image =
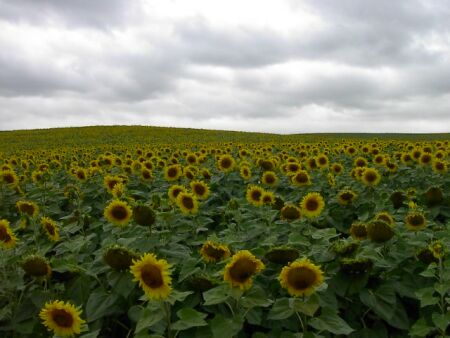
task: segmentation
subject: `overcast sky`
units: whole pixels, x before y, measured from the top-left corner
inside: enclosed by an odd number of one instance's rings
[[[132,124],[289,133],[320,132],[450,132],[450,0],[387,0],[369,1],[353,0],[244,0],[141,0],[0,0],[0,130],[90,125]]]

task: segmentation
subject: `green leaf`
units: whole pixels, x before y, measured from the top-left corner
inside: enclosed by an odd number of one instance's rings
[[[296,311],[304,314],[308,316],[312,317],[320,307],[319,300],[317,296],[318,295],[313,295],[310,297],[305,301],[301,299],[295,298],[290,299],[290,306]]]
[[[267,307],[269,306],[274,302],[268,298],[263,289],[257,286],[254,286],[253,288],[246,293],[244,297],[241,298],[241,305],[246,308],[261,307]]]
[[[116,313],[120,308],[116,305],[115,305],[118,300],[118,296],[114,294],[109,294],[103,291],[94,291],[90,296],[87,302],[86,308],[86,312],[87,320],[89,323],[94,321],[102,317],[110,315]]]
[[[419,290],[415,292],[416,297],[417,296],[421,303],[421,307],[423,307],[437,304],[439,300],[438,297],[434,297],[434,292],[435,292],[434,288],[430,287],[426,288],[424,288]]]
[[[268,319],[273,320],[282,320],[288,318],[294,314],[294,311],[290,305],[290,302],[288,298],[283,298],[276,301],[269,312],[268,317]]]
[[[424,318],[420,318],[411,328],[410,333],[412,336],[424,337],[428,335],[434,328],[429,326]]]
[[[83,335],[78,338],[97,338],[100,332],[100,329],[98,329],[94,331]]]
[[[160,307],[153,304],[149,303],[147,307],[141,312],[139,320],[136,325],[135,334],[137,334],[161,321],[162,320],[164,316],[164,312]]]
[[[203,293],[203,297],[205,301],[203,305],[213,305],[225,302],[228,299],[230,295],[230,290],[229,286],[224,284],[217,287],[211,289]]]
[[[131,274],[127,273],[128,272],[111,271],[108,275],[108,282],[114,291],[114,293],[120,294],[121,295],[125,298],[129,297],[128,296],[134,288],[134,284],[131,277]]]
[[[445,332],[447,327],[450,323],[450,313],[441,314],[435,313],[433,313],[432,316],[432,320],[435,325],[443,332]]]
[[[213,337],[218,338],[230,338],[237,334],[241,329],[243,323],[235,318],[233,319],[227,318],[220,314],[216,314],[216,316],[211,320],[210,325],[211,330],[213,334]]]
[[[181,319],[172,325],[173,330],[179,330],[179,331],[188,329],[192,327],[205,326],[208,324],[204,319],[207,317],[207,314],[202,313],[190,308],[183,308],[177,312],[177,316]]]
[[[176,301],[180,302],[183,302],[189,295],[193,293],[192,291],[188,291],[180,292],[182,291],[173,290],[170,295],[166,300],[166,301],[172,305],[174,305]]]
[[[338,334],[347,335],[355,330],[349,326],[343,319],[339,317],[333,309],[323,308],[320,316],[312,319],[309,323],[311,326],[318,330],[324,330],[332,333],[338,335]]]

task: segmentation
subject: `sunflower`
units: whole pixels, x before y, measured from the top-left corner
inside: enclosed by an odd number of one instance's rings
[[[362,177],[361,177],[364,184],[365,184],[368,186],[375,186],[379,184],[381,177],[379,173],[376,169],[372,168],[366,168],[362,173]]]
[[[34,217],[38,214],[39,210],[37,204],[31,201],[19,201],[16,203],[17,209],[18,209],[20,213],[25,214],[31,217]]]
[[[284,267],[283,268],[278,278],[282,287],[286,289],[291,296],[298,297],[308,296],[314,293],[315,289],[323,283],[323,273],[319,266],[315,265],[308,258],[303,258],[303,259],[295,261]]]
[[[383,211],[385,212],[380,212],[375,215],[374,219],[376,220],[380,220],[385,222],[389,224],[390,225],[395,225],[395,221],[392,216],[387,212]]]
[[[156,219],[156,215],[152,208],[149,206],[140,204],[133,207],[133,218],[134,220],[138,225],[150,227],[151,226],[155,223]]]
[[[194,194],[189,193],[185,192],[180,192],[177,197],[176,202],[179,208],[181,209],[182,213],[187,215],[192,214],[196,214],[198,211],[198,201]]]
[[[143,168],[140,173],[140,176],[143,181],[148,182],[152,180],[153,180],[153,178],[152,171],[146,168]]]
[[[114,200],[104,209],[104,217],[110,222],[118,226],[123,226],[127,225],[130,220],[132,216],[132,210],[125,201],[118,200]]]
[[[201,200],[207,199],[210,194],[210,191],[208,186],[206,183],[199,181],[192,181],[191,183],[190,181],[190,186],[192,190],[192,191],[197,198]]]
[[[417,231],[422,229],[426,227],[426,219],[422,212],[411,212],[406,215],[404,222],[408,230],[415,231]]]
[[[15,247],[15,246],[17,242],[17,238],[14,234],[10,227],[10,222],[4,219],[0,219],[0,246],[5,249],[9,249]]]
[[[200,251],[200,253],[204,260],[209,263],[214,263],[225,259],[229,257],[230,255],[230,251],[228,247],[226,245],[218,243],[208,240],[203,245]]]
[[[428,153],[424,153],[420,156],[419,161],[421,165],[427,165],[431,163],[433,159],[433,157]]]
[[[83,168],[77,168],[74,174],[75,178],[82,182],[86,181],[88,177],[87,171]]]
[[[300,204],[301,210],[303,215],[308,218],[315,218],[319,216],[322,212],[324,208],[325,204],[324,200],[320,193],[314,192],[310,192],[304,197],[303,198]]]
[[[104,177],[104,185],[109,192],[111,193],[113,190],[116,184],[121,183],[123,183],[123,179],[120,177],[118,176],[108,175]]]
[[[224,172],[227,172],[232,171],[235,165],[235,161],[233,157],[227,154],[220,157],[217,162],[218,169]]]
[[[252,175],[251,170],[248,166],[244,165],[240,167],[240,176],[245,180],[246,180],[250,179]]]
[[[367,229],[366,224],[358,222],[354,222],[351,226],[349,232],[353,239],[359,240],[363,240],[367,238]]]
[[[442,174],[447,172],[448,168],[448,164],[443,160],[439,160],[435,159],[432,163],[432,168],[434,172]]]
[[[359,157],[354,160],[354,166],[357,167],[366,167],[367,165],[367,161],[366,159],[362,157]]]
[[[343,171],[343,166],[339,163],[334,163],[331,165],[331,169],[334,174],[338,175],[342,173]]]
[[[7,184],[7,185],[14,186],[17,184],[18,180],[18,178],[15,172],[11,170],[5,170],[0,172],[0,182],[3,182]]]
[[[340,262],[341,267],[341,271],[348,275],[360,275],[368,272],[372,269],[373,265],[373,261],[371,259],[367,258],[342,258]]]
[[[181,177],[182,173],[182,169],[180,165],[178,164],[174,164],[176,165],[170,165],[165,167],[164,170],[164,176],[167,181],[173,181],[177,180]]]
[[[294,261],[299,257],[299,253],[297,249],[292,248],[283,246],[279,247],[275,247],[270,250],[265,254],[265,258],[269,261],[276,264],[282,264],[284,265]]]
[[[316,162],[319,168],[324,169],[322,168],[327,168],[329,164],[329,162],[328,157],[324,154],[322,154],[316,157]]]
[[[276,174],[272,171],[267,171],[263,173],[261,180],[263,184],[270,186],[274,186],[278,184],[278,178]]]
[[[250,185],[247,189],[246,196],[247,201],[255,206],[260,206],[263,204],[262,197],[264,190],[260,187],[254,185]]]
[[[282,219],[289,221],[293,221],[298,219],[301,217],[301,213],[300,208],[299,208],[292,204],[287,204],[283,206],[280,212],[280,215]]]
[[[114,187],[111,192],[112,196],[117,199],[121,198],[125,193],[125,188],[126,188],[124,184],[122,183],[118,183],[114,185]]]
[[[310,176],[306,170],[298,170],[291,178],[292,183],[297,186],[306,186],[311,184]]]
[[[132,265],[130,268],[131,272],[134,276],[134,281],[137,281],[149,299],[164,299],[168,297],[172,291],[171,282],[172,281],[169,269],[171,267],[166,260],[157,258],[153,253],[146,253],[138,259],[133,261]]]
[[[187,192],[186,188],[184,186],[178,185],[173,185],[169,188],[168,195],[169,197],[172,202],[176,202],[176,200],[178,196],[181,192]]]
[[[262,201],[264,205],[272,205],[274,204],[276,199],[274,193],[272,193],[274,192],[264,191],[261,197],[261,201]]]
[[[346,205],[350,204],[356,199],[357,195],[356,193],[351,190],[347,189],[339,192],[337,196],[338,202],[338,203],[342,205]]]
[[[232,287],[238,287],[242,290],[248,289],[252,286],[253,280],[253,276],[263,270],[265,267],[261,260],[257,259],[250,251],[246,250],[242,250],[233,255],[230,262],[225,266],[224,273],[224,281],[228,282]]]
[[[39,313],[39,317],[43,320],[43,324],[47,327],[49,331],[52,330],[57,336],[71,336],[74,334],[79,334],[81,330],[81,325],[86,322],[80,318],[81,310],[70,303],[66,303],[62,301],[54,301],[46,303]]]
[[[60,237],[59,234],[59,230],[58,226],[55,221],[47,217],[42,217],[40,222],[44,231],[45,231],[48,237],[51,241],[58,241]]]
[[[378,243],[382,243],[387,241],[391,239],[394,235],[394,226],[389,224],[384,221],[380,220],[375,220],[370,222],[366,225],[367,231],[367,237],[374,242]]]
[[[395,191],[391,194],[390,199],[394,208],[397,209],[401,208],[404,204],[404,202],[407,198],[403,191]]]
[[[35,170],[34,172],[33,170],[31,177],[32,175],[32,181],[35,183],[40,183],[42,182],[44,178],[44,174],[43,172],[39,170]]]
[[[434,241],[429,245],[429,249],[432,253],[433,255],[436,259],[440,259],[443,258],[446,251],[445,246],[442,241],[437,240],[439,241]]]
[[[45,257],[36,255],[30,255],[23,259],[21,266],[25,273],[30,276],[40,279],[50,278],[52,270],[50,265]]]
[[[126,248],[119,245],[113,245],[105,250],[103,257],[104,262],[114,269],[119,271],[128,269],[132,264],[133,259],[138,258],[136,254],[132,251]]]

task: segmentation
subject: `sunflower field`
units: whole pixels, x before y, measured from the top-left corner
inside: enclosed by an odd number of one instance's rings
[[[322,337],[449,337],[450,330],[450,135],[280,135],[146,127],[89,127],[0,133],[0,337],[108,337],[112,338],[203,337],[303,338]]]

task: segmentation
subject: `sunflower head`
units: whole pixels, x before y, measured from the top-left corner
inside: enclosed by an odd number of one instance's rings
[[[196,214],[198,211],[199,206],[198,201],[194,194],[189,193],[185,192],[180,192],[177,197],[176,202],[183,214],[188,215]]]
[[[24,258],[20,265],[27,275],[37,278],[50,278],[52,270],[50,265],[45,257],[37,255],[31,255]]]
[[[265,267],[261,260],[257,259],[250,251],[246,250],[242,250],[233,255],[229,263],[225,266],[224,273],[224,281],[228,282],[232,287],[238,287],[242,290],[248,289],[252,286],[253,280],[253,276],[258,273],[265,268]]]
[[[300,208],[299,208],[292,204],[287,204],[283,206],[284,207],[280,210],[280,214],[281,218],[290,222],[290,221],[294,221],[300,218],[301,217],[301,213]]]
[[[218,243],[208,240],[203,245],[200,250],[200,253],[202,257],[206,262],[210,263],[214,263],[228,258],[231,254],[229,249],[227,245]]]
[[[408,230],[413,231],[418,231],[424,229],[426,226],[426,219],[423,213],[417,211],[413,211],[408,213],[405,218],[405,224]]]
[[[281,247],[277,247],[273,248],[266,253],[264,258],[271,262],[276,264],[285,265],[296,260],[299,256],[299,254],[298,250],[293,248],[282,246]]]
[[[177,180],[181,177],[182,173],[182,169],[180,165],[178,164],[173,164],[175,165],[170,165],[165,167],[164,170],[164,176],[166,180],[170,182],[173,181]]]
[[[338,203],[342,205],[346,205],[350,204],[356,199],[357,195],[356,193],[351,190],[347,189],[339,192],[337,196],[338,202]]]
[[[217,164],[217,165],[219,169],[220,170],[224,172],[229,172],[233,170],[235,165],[235,161],[233,157],[232,156],[225,154],[227,155],[223,155],[218,159]]]
[[[385,211],[384,211],[376,214],[374,218],[376,220],[380,220],[385,222],[392,226],[393,226],[395,225],[395,221],[391,214]]]
[[[432,168],[434,172],[441,174],[442,174],[446,173],[448,169],[448,165],[446,161],[438,159],[435,159],[432,164]]]
[[[367,227],[365,223],[358,222],[354,222],[351,226],[349,231],[352,238],[356,240],[363,240],[367,238]]]
[[[382,243],[387,241],[391,239],[394,235],[393,225],[391,225],[383,221],[379,220],[373,220],[366,225],[367,229],[367,237],[371,240],[377,243]]]
[[[113,190],[116,184],[121,183],[123,183],[123,179],[120,177],[118,176],[108,175],[104,177],[104,185],[109,192],[111,193]]]
[[[10,249],[15,247],[17,242],[17,238],[14,234],[10,227],[10,222],[5,219],[0,219],[0,246],[4,249]]]
[[[275,196],[273,192],[265,191],[264,192],[261,198],[261,199],[264,205],[273,205],[275,202]]]
[[[197,292],[204,292],[209,290],[214,287],[217,283],[216,281],[212,279],[209,276],[202,274],[198,275],[195,275],[188,280],[187,285],[190,290]]]
[[[18,210],[21,214],[25,214],[29,216],[30,217],[34,217],[38,214],[39,210],[37,204],[31,201],[18,201],[16,204]]]
[[[3,183],[7,185],[14,186],[18,183],[18,178],[15,172],[11,170],[4,170],[0,172],[0,183]]]
[[[424,247],[426,248],[421,248],[416,254],[417,258],[422,262],[428,265],[432,263],[436,263],[440,260],[434,256],[433,251],[428,247]]]
[[[249,180],[251,178],[252,174],[250,167],[246,165],[241,165],[240,170],[240,176],[245,180]]]
[[[325,202],[323,198],[320,194],[320,193],[315,192],[311,192],[304,196],[300,204],[301,210],[303,215],[308,218],[315,218],[319,216],[322,212],[325,206]]]
[[[71,336],[75,334],[79,334],[81,331],[81,326],[86,322],[80,318],[81,310],[70,303],[66,303],[62,301],[47,302],[40,312],[39,316],[49,331],[53,331],[57,336]]]
[[[444,257],[446,251],[446,247],[444,243],[438,240],[437,240],[430,243],[429,248],[433,255],[436,259],[440,259]]]
[[[276,174],[272,171],[265,171],[262,176],[261,180],[263,184],[270,186],[274,186],[278,184],[278,178]]]
[[[371,259],[365,258],[342,258],[340,262],[341,270],[343,272],[348,275],[359,275],[368,272],[372,269],[373,265],[373,261]]]
[[[59,235],[59,228],[56,222],[48,217],[42,217],[40,222],[44,231],[47,235],[50,240],[55,242],[59,240],[60,236]]]
[[[189,183],[193,194],[199,199],[202,200],[207,199],[210,194],[210,191],[208,186],[206,183],[199,181],[193,181]]]
[[[292,175],[291,180],[294,185],[299,186],[306,186],[311,184],[310,176],[306,170],[299,170]]]
[[[364,184],[371,187],[378,185],[381,179],[381,176],[377,170],[373,168],[365,168],[362,174],[361,178]]]
[[[172,280],[170,274],[170,266],[165,259],[158,259],[154,254],[146,253],[137,260],[133,260],[133,264],[130,268],[131,272],[134,276],[134,281],[137,281],[149,299],[164,299],[168,297],[172,290],[171,284]]]
[[[112,268],[120,271],[129,269],[132,263],[132,260],[138,258],[136,254],[132,251],[126,248],[119,245],[113,245],[105,250],[103,256],[103,261],[107,264]]]
[[[255,206],[260,206],[263,204],[262,197],[264,190],[260,187],[255,185],[251,185],[247,187],[246,197],[247,201]]]
[[[138,225],[151,227],[155,222],[156,220],[156,215],[152,208],[146,205],[138,205],[133,208],[133,216],[134,220]]]
[[[430,187],[426,192],[425,194],[425,198],[427,206],[431,207],[436,206],[441,204],[444,198],[443,193],[440,187]]]
[[[344,256],[349,256],[353,254],[359,247],[360,243],[353,241],[347,241],[342,240],[335,242],[333,246],[333,250],[339,255]]]
[[[118,200],[114,200],[104,209],[104,216],[107,220],[115,225],[120,226],[124,226],[128,224],[132,216],[132,210],[125,201]]]
[[[401,208],[404,204],[407,198],[405,194],[401,191],[396,191],[391,194],[390,199],[392,203],[394,208],[397,209]]]
[[[178,196],[181,192],[187,192],[186,188],[184,186],[178,185],[173,185],[169,188],[168,193],[169,198],[172,202],[176,202],[176,200]]]
[[[303,259],[295,261],[284,267],[283,268],[278,278],[282,287],[286,289],[291,296],[298,297],[308,296],[315,292],[315,289],[321,285],[324,279],[321,267],[314,264],[307,258],[303,258]]]

